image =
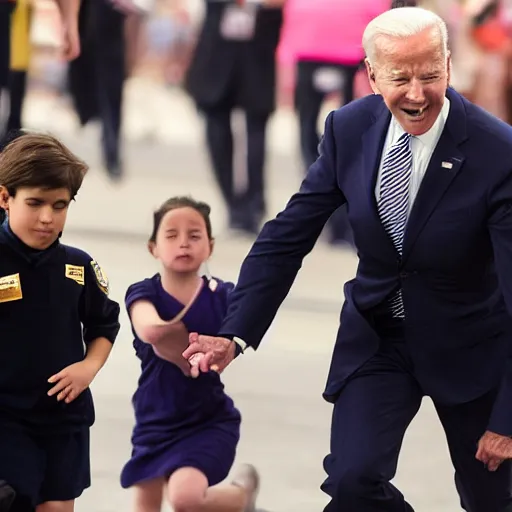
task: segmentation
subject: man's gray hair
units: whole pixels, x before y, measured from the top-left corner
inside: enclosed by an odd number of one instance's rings
[[[444,55],[448,56],[448,32],[445,22],[436,14],[428,10],[417,7],[404,7],[393,9],[386,11],[372,20],[367,26],[363,34],[362,43],[367,58],[371,65],[374,65],[375,56],[376,42],[378,38],[384,36],[400,38],[406,38],[417,34],[427,29],[435,27],[439,30]]]

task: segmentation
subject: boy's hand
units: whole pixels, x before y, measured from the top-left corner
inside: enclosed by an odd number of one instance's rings
[[[71,365],[51,377],[48,382],[55,385],[48,392],[49,397],[57,394],[57,401],[65,400],[65,403],[70,403],[78,397],[84,390],[88,388],[91,383],[98,372],[98,368],[89,361],[85,360]]]

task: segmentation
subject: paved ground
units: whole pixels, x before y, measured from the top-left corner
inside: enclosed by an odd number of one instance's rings
[[[237,461],[251,461],[261,469],[263,481],[260,507],[271,512],[321,512],[326,500],[318,488],[324,477],[321,462],[328,449],[330,407],[321,398],[336,329],[343,283],[354,275],[356,260],[353,254],[328,248],[320,241],[315,250],[307,259],[296,283],[259,351],[244,356],[225,372],[226,389],[235,399],[244,416],[243,433]],[[155,271],[156,267],[144,246],[150,229],[151,212],[165,197],[188,192],[211,203],[218,244],[210,266],[212,273],[235,280],[239,265],[250,246],[250,241],[233,238],[225,229],[225,215],[208,172],[199,123],[189,105],[177,96],[149,96],[133,86],[127,120],[127,179],[119,185],[112,185],[100,170],[96,141],[98,134],[94,128],[78,132],[71,117],[56,105],[32,98],[27,117],[28,124],[58,132],[75,151],[87,159],[93,168],[71,213],[65,239],[86,249],[100,261],[110,276],[113,297],[121,302],[128,284]],[[77,507],[78,512],[114,512],[130,510],[131,494],[120,488],[118,481],[120,470],[130,451],[129,439],[133,421],[130,400],[138,374],[137,362],[131,350],[131,336],[123,312],[123,328],[110,361],[94,384],[98,420],[93,431],[93,488],[84,494]],[[450,512],[460,510],[452,485],[452,474],[442,432],[427,400],[407,436],[396,481],[419,512]],[[272,126],[268,174],[271,213],[278,211],[296,187],[301,173],[296,155],[293,118],[282,112]],[[143,133],[160,132],[156,140],[149,140]]]

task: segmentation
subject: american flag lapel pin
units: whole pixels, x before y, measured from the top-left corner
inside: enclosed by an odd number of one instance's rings
[[[442,164],[442,168],[448,169],[452,169],[453,165],[451,162],[443,161]]]

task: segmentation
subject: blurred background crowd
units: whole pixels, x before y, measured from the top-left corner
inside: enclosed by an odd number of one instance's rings
[[[173,105],[186,105],[186,118],[201,125],[202,139],[196,142],[206,148],[211,172],[226,209],[229,228],[248,234],[256,234],[267,214],[267,172],[266,159],[269,144],[268,125],[277,114],[294,120],[280,130],[296,130],[297,174],[304,172],[315,159],[325,111],[371,93],[362,62],[361,35],[367,23],[382,11],[402,5],[418,5],[439,13],[448,24],[453,58],[452,85],[471,100],[507,122],[512,122],[512,0],[283,0],[265,0],[261,3],[217,0],[81,0],[80,25],[82,52],[79,58],[69,64],[59,59],[59,15],[53,0],[18,0],[12,19],[11,36],[11,75],[9,89],[2,94],[0,128],[38,127],[55,130],[56,119],[65,114],[82,126],[97,125],[103,166],[111,180],[120,181],[129,162],[125,157],[126,112],[128,102],[137,101],[143,110],[133,128],[141,138],[159,138],[152,124],[156,115],[172,118],[177,114],[168,104],[159,103],[154,98],[175,98]],[[349,246],[353,243],[342,210],[334,215],[327,229],[330,244]]]
[[[83,0],[80,15],[81,56],[69,64],[60,57],[60,19],[54,0],[17,0],[11,27],[11,69],[9,85],[0,95],[0,132],[21,127],[53,132],[92,167],[76,202],[72,206],[65,233],[67,242],[88,249],[109,273],[114,299],[122,303],[127,286],[155,270],[145,245],[151,231],[151,212],[172,195],[190,194],[210,204],[216,242],[211,271],[224,279],[236,280],[241,263],[263,221],[280,211],[316,157],[326,112],[371,92],[362,64],[361,36],[368,21],[387,9],[416,3],[411,0],[269,0],[266,5],[217,0]],[[334,214],[312,255],[308,256],[294,286],[257,357],[242,361],[225,375],[245,417],[241,458],[255,462],[265,476],[262,501],[273,505],[271,510],[301,512],[320,509],[324,499],[315,489],[324,476],[319,460],[326,453],[331,408],[320,400],[337,330],[342,284],[353,277],[357,263],[343,207]],[[422,0],[417,4],[437,12],[447,21],[453,58],[452,85],[460,92],[506,122],[512,123],[512,0]],[[125,315],[122,339],[109,363],[112,369],[100,376],[95,391],[99,420],[93,438],[94,489],[79,502],[79,511],[127,510],[131,503],[118,485],[119,470],[128,452],[133,421],[130,397],[140,370],[131,348],[132,335]],[[435,410],[430,406],[408,435],[397,483],[424,510],[451,512],[461,507],[452,486],[453,472]]]

